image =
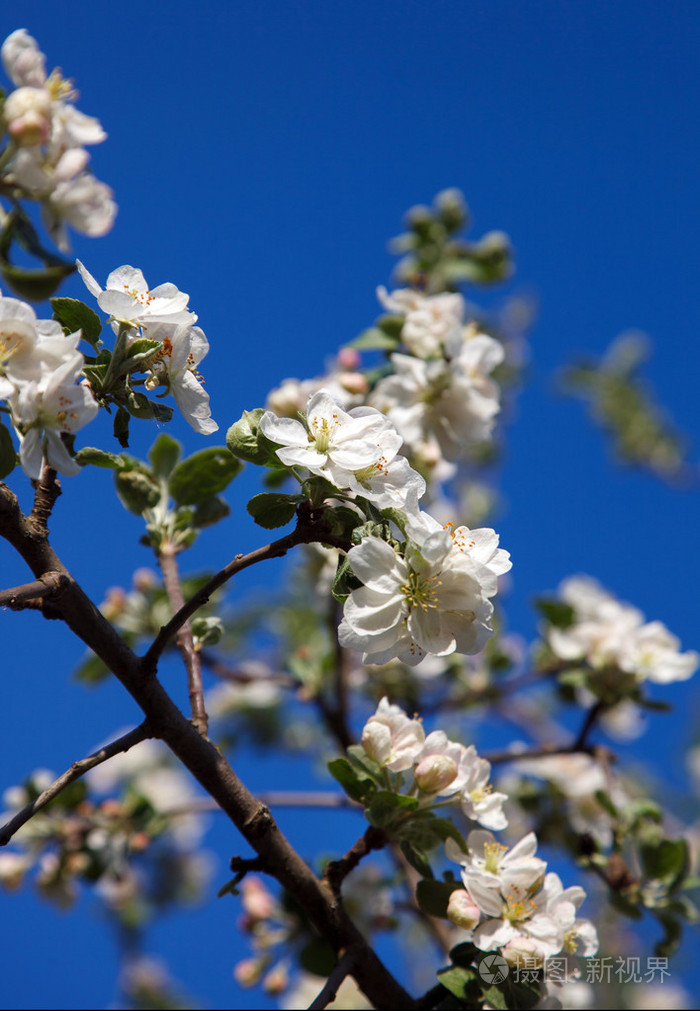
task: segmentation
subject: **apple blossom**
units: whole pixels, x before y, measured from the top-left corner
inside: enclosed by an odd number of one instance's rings
[[[361,743],[366,753],[380,764],[395,772],[403,771],[411,767],[420,753],[425,740],[424,730],[419,720],[408,718],[399,706],[392,705],[385,696],[380,702],[375,713],[366,723],[362,733]]]
[[[203,332],[199,327],[183,324],[173,327],[166,324],[157,324],[148,328],[149,339],[161,341],[161,346],[149,364],[151,372],[145,383],[147,389],[152,390],[161,384],[166,386],[168,392],[172,394],[181,412],[193,429],[201,434],[210,434],[218,429],[218,425],[211,417],[208,394],[203,387],[203,379],[196,368],[209,351],[209,344]]]
[[[76,261],[79,273],[89,290],[96,298],[101,309],[111,317],[115,331],[120,323],[135,329],[141,328],[147,332],[156,323],[179,324],[194,324],[198,317],[186,308],[190,295],[180,292],[174,284],[166,283],[150,290],[141,270],[127,265],[117,268],[109,274],[104,291],[80,261]]]
[[[459,339],[465,309],[464,298],[459,293],[443,293],[435,295],[425,295],[413,289],[398,289],[389,294],[384,286],[378,286],[377,296],[382,305],[391,312],[405,316],[401,334],[401,338],[412,354],[420,358],[425,358],[435,355],[441,355],[444,347],[451,340]]]

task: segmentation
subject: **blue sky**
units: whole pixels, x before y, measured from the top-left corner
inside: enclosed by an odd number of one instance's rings
[[[507,616],[513,630],[532,633],[531,599],[573,572],[586,571],[680,636],[685,648],[699,647],[695,579],[699,550],[695,493],[670,490],[646,475],[612,468],[606,448],[576,403],[557,398],[553,376],[578,351],[600,352],[623,329],[648,331],[656,347],[648,373],[681,426],[697,439],[698,314],[698,48],[700,9],[696,3],[618,0],[487,2],[380,0],[238,3],[98,4],[76,0],[68,7],[27,0],[15,16],[7,3],[0,18],[0,36],[24,26],[81,90],[80,109],[100,118],[110,138],[92,153],[95,173],[113,186],[120,209],[114,231],[102,241],[75,237],[74,250],[99,280],[122,262],[141,267],[152,286],[168,279],[186,291],[212,346],[203,370],[221,431],[286,376],[319,375],[327,357],[377,316],[376,284],[388,283],[394,260],[385,249],[405,210],[448,186],[461,187],[473,212],[475,237],[497,227],[510,235],[516,251],[516,276],[498,294],[527,289],[539,301],[529,386],[518,402],[504,470],[504,507],[496,525],[515,562]],[[113,685],[88,694],[67,679],[82,650],[34,614],[2,615],[10,684],[3,719],[3,783],[11,784],[37,765],[64,768],[136,715],[133,704]],[[103,1007],[111,998],[113,958],[107,927],[90,931],[80,912],[59,917],[26,896],[4,898],[4,1006]],[[54,544],[96,601],[110,584],[128,584],[133,567],[150,563],[136,518],[120,513],[106,472],[68,480],[54,519]],[[234,907],[220,903],[214,910],[156,930],[156,949],[175,962],[179,977],[210,1007],[235,1003],[231,974]],[[640,748],[664,757],[662,775],[677,782],[682,745],[691,739],[699,712],[697,691],[686,684],[657,692],[678,706],[674,718],[657,717]],[[216,566],[263,541],[234,492],[234,519],[204,535],[193,567]],[[3,585],[24,581],[23,566],[3,551]],[[236,843],[216,828],[221,874]],[[182,422],[171,429],[193,451],[205,444]],[[254,787],[271,787],[274,769],[250,767]],[[158,432],[145,424],[133,447],[143,451]],[[63,293],[86,297],[77,279]]]

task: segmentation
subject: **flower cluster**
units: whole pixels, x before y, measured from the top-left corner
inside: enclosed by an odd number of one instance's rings
[[[450,897],[447,914],[450,921],[470,932],[473,944],[482,951],[500,950],[509,965],[540,964],[562,951],[587,956],[595,954],[598,946],[597,934],[592,922],[577,918],[577,912],[587,893],[579,886],[564,889],[558,874],[546,872],[546,863],[535,856],[538,841],[532,832],[510,849],[497,842],[490,832],[476,829],[468,835],[466,856],[451,839],[446,844],[447,856],[462,865],[463,890],[455,890]]]
[[[21,441],[20,456],[21,463],[29,478],[40,479],[43,462],[66,476],[77,473],[80,469],[68,452],[62,437],[73,435],[96,416],[98,407],[88,387],[79,383],[85,360],[77,348],[81,332],[65,336],[60,324],[53,320],[38,320],[32,308],[20,300],[0,295],[0,396],[7,401],[12,422]]]
[[[547,631],[547,642],[556,656],[567,661],[584,660],[595,668],[614,666],[634,676],[639,682],[648,681],[665,684],[689,679],[700,664],[700,657],[696,651],[680,652],[680,642],[659,620],[645,623],[643,614],[631,605],[619,601],[591,577],[578,576],[564,580],[559,589],[559,597],[571,610],[571,620],[563,627],[551,626]]]
[[[89,291],[95,296],[101,309],[108,314],[114,330],[126,336],[126,350],[141,336],[159,344],[144,364],[149,374],[144,384],[149,391],[164,385],[166,393],[171,393],[185,418],[194,430],[201,434],[211,434],[219,428],[211,416],[210,403],[197,367],[209,351],[209,344],[202,330],[195,325],[198,316],[187,308],[189,297],[170,282],[150,289],[141,270],[125,265],[111,272],[104,290],[79,260],[78,269]]]
[[[426,736],[421,721],[407,716],[400,707],[390,704],[387,698],[383,698],[363,729],[361,743],[365,753],[381,767],[398,774],[413,771],[413,782],[406,787],[409,796],[418,795],[422,807],[431,806],[438,798],[460,804],[464,815],[485,827],[498,830],[506,827],[507,820],[502,808],[507,795],[493,790],[489,782],[491,764],[478,756],[473,745],[468,747],[449,740],[443,731],[434,731]],[[398,776],[397,788],[405,789],[402,784],[403,777]]]
[[[98,120],[82,113],[72,104],[76,96],[70,81],[65,80],[57,69],[47,76],[44,57],[34,39],[22,28],[11,34],[2,45],[1,56],[6,73],[16,87],[7,97],[3,108],[0,126],[9,139],[3,155],[3,178],[22,195],[41,201],[45,224],[60,249],[68,248],[65,226],[66,222],[79,232],[92,236],[103,236],[112,226],[116,211],[111,189],[87,171],[89,156],[84,146],[100,143],[107,137]]]
[[[390,294],[380,287],[378,294],[384,306],[404,316],[400,337],[410,354],[396,352],[391,355],[393,374],[381,379],[372,392],[369,402],[388,415],[403,438],[406,451],[418,458],[456,460],[463,456],[469,447],[490,438],[500,406],[498,385],[491,377],[491,373],[504,359],[505,352],[501,342],[481,332],[472,324],[464,326],[465,305],[461,295],[449,293],[428,296],[410,289],[401,289]]]

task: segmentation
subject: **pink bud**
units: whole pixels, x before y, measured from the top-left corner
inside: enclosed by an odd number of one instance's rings
[[[448,903],[447,912],[447,918],[454,924],[466,930],[471,930],[476,927],[480,919],[481,914],[479,909],[475,904],[470,894],[466,890],[460,889],[452,892]]]
[[[420,789],[427,793],[436,794],[450,785],[457,776],[458,770],[456,763],[448,755],[434,754],[426,757],[417,766],[414,773],[415,779]]]

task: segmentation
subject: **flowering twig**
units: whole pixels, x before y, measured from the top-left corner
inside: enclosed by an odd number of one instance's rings
[[[351,974],[359,954],[358,950],[351,946],[343,954],[331,973],[321,991],[310,1005],[308,1011],[322,1011],[335,1000],[339,987],[347,976]]]
[[[73,782],[81,777],[90,770],[118,754],[128,751],[131,747],[152,736],[145,720],[141,725],[87,757],[74,762],[69,769],[56,779],[33,801],[27,805],[0,829],[0,846],[7,844],[18,830]]]
[[[193,724],[202,735],[206,736],[208,728],[208,717],[205,706],[202,678],[201,659],[195,648],[190,622],[186,620],[178,630],[176,642],[182,655],[187,672],[189,697]],[[178,612],[184,607],[185,603],[180,582],[175,549],[166,539],[156,554],[163,574],[165,588],[173,612]]]
[[[7,607],[13,610],[19,610],[25,607],[31,607],[33,603],[49,599],[58,595],[67,584],[68,580],[64,574],[57,572],[47,572],[40,578],[30,583],[0,591],[0,606]]]

